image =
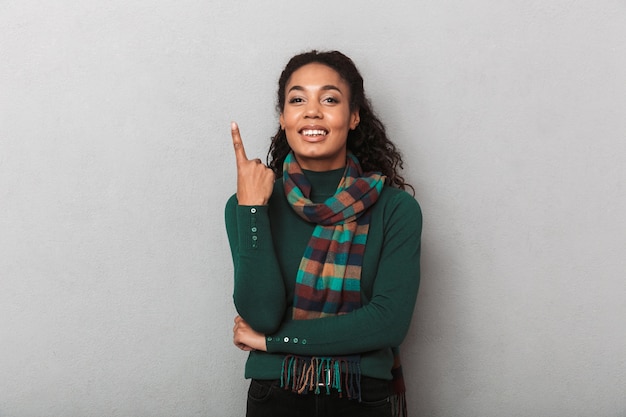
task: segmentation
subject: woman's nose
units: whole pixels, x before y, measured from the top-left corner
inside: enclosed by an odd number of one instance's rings
[[[305,117],[314,118],[321,118],[322,116],[321,108],[319,103],[313,100],[309,102],[308,101],[305,113]]]

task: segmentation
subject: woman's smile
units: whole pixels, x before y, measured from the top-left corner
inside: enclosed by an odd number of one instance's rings
[[[328,133],[328,132],[325,128],[317,126],[313,126],[309,127],[302,128],[299,132],[302,136],[305,141],[314,142],[318,142],[324,140]]]

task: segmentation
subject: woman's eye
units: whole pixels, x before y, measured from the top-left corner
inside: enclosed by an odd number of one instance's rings
[[[303,101],[303,99],[299,97],[294,97],[289,100],[289,103],[302,103]]]
[[[323,100],[323,101],[327,103],[338,103],[338,100],[333,97],[328,97]]]

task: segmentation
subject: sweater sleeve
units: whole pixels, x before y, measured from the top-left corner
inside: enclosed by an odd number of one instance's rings
[[[235,306],[240,316],[256,331],[266,334],[276,331],[282,321],[286,306],[284,285],[273,245],[268,210],[268,206],[239,206],[235,194],[227,203],[225,213],[226,226],[234,267],[234,290],[233,297]]]
[[[287,319],[275,333],[266,335],[267,351],[303,355],[343,355],[360,353],[400,345],[408,331],[416,300],[420,277],[420,247],[422,223],[422,214],[418,204],[408,193],[399,193],[385,210],[384,239],[371,299],[366,305],[348,314],[312,320],[297,320]]]

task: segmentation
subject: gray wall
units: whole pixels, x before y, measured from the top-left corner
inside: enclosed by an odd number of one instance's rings
[[[232,346],[232,270],[223,223],[223,205],[236,186],[228,122],[238,120],[250,155],[263,157],[276,124],[273,95],[278,74],[290,55],[311,48],[339,48],[354,58],[364,74],[371,99],[405,156],[408,176],[424,209],[423,282],[412,327],[403,347],[412,415],[445,417],[526,416],[624,417],[626,410],[626,166],[626,3],[622,1],[502,1],[470,0],[383,2],[359,0],[302,2],[286,1],[52,1],[4,0],[0,10],[0,416],[243,416],[246,385],[242,377],[245,354]]]

